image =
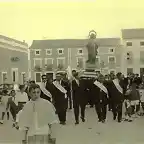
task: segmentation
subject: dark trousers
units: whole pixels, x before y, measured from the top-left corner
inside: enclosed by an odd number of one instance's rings
[[[119,122],[122,118],[122,102],[118,102],[120,103],[112,103],[112,110],[114,119],[116,119],[116,116]]]
[[[85,117],[85,106],[87,105],[83,104],[78,103],[80,102],[75,102],[74,106],[74,110],[75,120],[77,123],[79,120],[79,111],[81,108],[81,118],[84,119]]]
[[[97,113],[99,121],[100,120],[101,121],[106,119],[107,109],[107,105],[102,103],[96,103],[95,105],[95,109]]]
[[[62,110],[64,111],[57,112],[58,116],[60,122],[66,122],[66,110]]]
[[[16,116],[17,112],[16,108],[12,107],[10,107],[10,111],[14,121],[16,120]]]
[[[69,109],[72,109],[72,96],[70,91],[68,94],[68,103]]]

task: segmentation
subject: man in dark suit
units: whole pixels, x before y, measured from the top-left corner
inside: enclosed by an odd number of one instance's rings
[[[64,73],[62,78],[61,82],[60,82],[63,87],[67,90],[67,109],[69,105],[69,109],[72,109],[72,104],[71,91],[70,81],[68,80],[67,75],[68,74]]]
[[[46,75],[42,75],[41,79],[42,77],[42,82],[39,84],[41,89],[41,98],[42,98],[51,102],[52,95],[51,94],[48,90],[46,86],[47,84],[47,79]]]
[[[56,113],[57,113],[59,118],[60,124],[65,125],[66,123],[66,119],[67,103],[67,91],[61,84],[62,75],[59,73],[56,74],[56,78],[52,83],[48,83],[50,84],[46,86],[48,87],[49,85],[49,90],[52,95],[53,103],[56,109]]]
[[[86,85],[85,80],[81,79],[81,81],[78,76],[78,73],[76,73],[72,76],[74,77],[72,81],[72,85],[73,101],[73,106],[74,110],[75,120],[76,121],[75,124],[79,124],[79,108],[81,108],[81,116],[82,122],[85,122],[85,108],[87,103],[87,99],[85,98],[87,98],[86,93],[87,89],[85,85],[85,83]]]
[[[100,122],[104,123],[106,119],[107,108],[108,100],[108,95],[107,86],[104,80],[104,76],[100,74],[98,78],[98,81],[96,80],[93,85],[92,88],[93,86],[92,90],[94,99],[95,107],[98,117],[99,121]]]
[[[123,93],[122,78],[122,73],[117,73],[116,78],[117,79],[115,79],[110,82],[109,82],[108,86],[108,90],[110,101],[112,105],[113,118],[115,121],[117,117],[119,123],[120,121],[121,123],[122,117],[122,108],[124,97]]]

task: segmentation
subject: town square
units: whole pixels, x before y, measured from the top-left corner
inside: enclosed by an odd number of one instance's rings
[[[143,133],[144,129],[144,20],[139,16],[144,13],[143,0],[136,1],[110,0],[99,0],[91,2],[74,2],[52,1],[48,0],[46,1],[22,1],[0,2],[0,14],[1,18],[0,39],[0,144],[144,144],[144,138]]]

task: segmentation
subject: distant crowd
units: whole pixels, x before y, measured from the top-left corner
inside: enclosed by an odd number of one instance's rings
[[[105,123],[107,116],[107,110],[112,111],[113,115],[113,120],[117,120],[118,122],[125,121],[132,122],[134,117],[138,117],[144,115],[144,76],[141,77],[137,74],[130,73],[126,78],[122,73],[118,73],[115,75],[111,73],[107,75],[98,74],[93,77],[84,77],[83,75],[79,75],[78,71],[72,70],[72,76],[69,80],[66,73],[56,73],[56,79],[53,80],[51,77],[47,77],[46,75],[42,75],[42,81],[39,85],[40,89],[41,89],[41,93],[40,97],[52,103],[54,106],[60,122],[60,124],[65,125],[67,120],[66,115],[68,109],[74,109],[75,123],[76,125],[79,124],[79,114],[82,122],[85,122],[85,107],[89,104],[91,108],[95,107],[96,113],[98,117],[99,122]],[[11,113],[14,122],[13,125],[14,127],[19,128],[18,124],[19,118],[19,112],[23,110],[24,105],[31,100],[31,95],[29,92],[30,87],[35,84],[35,81],[31,80],[22,85],[20,85],[16,88],[15,86],[11,91],[4,89],[1,94],[1,109],[2,113],[0,123],[3,124],[4,122],[4,118],[6,115],[9,120],[9,113]],[[125,106],[125,117],[122,116],[123,112],[123,103]]]

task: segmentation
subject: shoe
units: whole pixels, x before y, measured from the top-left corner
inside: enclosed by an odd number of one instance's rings
[[[121,123],[122,121],[123,120],[118,120],[118,123]]]
[[[79,124],[78,120],[76,123],[75,121],[75,125],[78,125]]]
[[[102,123],[105,123],[105,120],[102,120]]]
[[[103,121],[99,119],[98,122],[102,122]]]
[[[0,124],[3,124],[5,122],[2,120],[0,120]]]
[[[128,120],[128,122],[132,122],[134,120]]]
[[[116,120],[116,116],[113,116],[113,120]]]
[[[85,118],[81,117],[82,122],[85,122]]]
[[[60,122],[61,125],[66,125],[66,122]]]

